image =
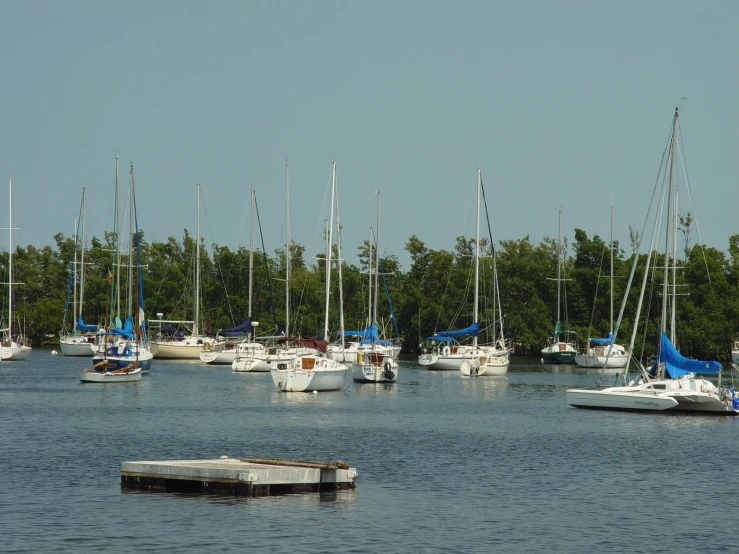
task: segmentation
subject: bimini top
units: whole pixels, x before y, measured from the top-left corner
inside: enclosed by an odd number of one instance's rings
[[[442,331],[435,333],[434,337],[448,337],[455,338],[465,336],[472,336],[474,337],[478,335],[480,326],[479,322],[473,322],[469,327],[459,330]]]
[[[658,361],[664,362],[667,374],[671,378],[676,378],[689,373],[698,374],[716,374],[721,371],[722,365],[717,361],[703,361],[686,358],[679,353],[664,332],[662,332],[660,344],[660,353],[649,371],[650,375],[655,375]]]
[[[239,336],[253,333],[252,321],[250,317],[247,317],[242,324],[234,328],[222,329],[218,330],[218,334],[225,336]]]
[[[318,350],[319,352],[326,353],[328,344],[325,340],[303,337],[292,336],[288,337],[281,337],[276,341],[279,343],[283,343],[287,342],[293,344],[299,345],[308,348],[312,348]]]
[[[609,333],[608,337],[606,338],[592,338],[592,337],[589,339],[591,343],[598,345],[608,345],[612,344],[614,336],[613,333]]]

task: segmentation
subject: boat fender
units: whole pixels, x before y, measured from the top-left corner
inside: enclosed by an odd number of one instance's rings
[[[450,348],[447,346],[445,346],[442,352],[444,356],[449,356],[450,354]]]
[[[383,364],[383,375],[386,379],[391,380],[395,377],[394,373],[392,371],[392,365],[390,361],[389,360],[385,360]]]

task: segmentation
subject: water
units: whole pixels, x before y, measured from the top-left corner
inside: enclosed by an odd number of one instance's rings
[[[0,363],[0,550],[12,552],[146,552],[150,551],[237,552],[646,552],[736,551],[731,515],[739,493],[734,473],[739,418],[624,413],[576,410],[565,405],[565,389],[594,383],[597,372],[571,367],[546,367],[533,360],[514,360],[507,378],[463,378],[456,372],[430,372],[409,361],[402,364],[397,384],[354,384],[348,377],[343,391],[314,394],[277,392],[268,374],[235,374],[228,368],[155,360],[150,377],[134,384],[82,385],[76,380],[87,359],[52,357],[49,350],[35,350],[27,363]],[[215,497],[121,491],[118,483],[121,461],[202,458],[255,455],[348,462],[360,472],[355,491],[258,498]]]

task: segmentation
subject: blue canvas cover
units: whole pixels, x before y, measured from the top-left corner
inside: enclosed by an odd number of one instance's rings
[[[426,340],[436,341],[443,342],[455,342],[456,340],[455,338],[436,335],[433,336],[429,337],[426,337],[425,341]]]
[[[372,344],[376,344],[388,346],[393,346],[393,343],[390,341],[382,339],[377,339],[379,340],[361,340],[359,344],[362,345]]]
[[[468,327],[460,330],[444,331],[438,332],[436,335],[440,337],[451,337],[453,338],[465,336],[472,336],[474,337],[478,335],[480,326],[479,322],[474,322]]]
[[[109,330],[110,334],[120,335],[126,338],[132,339],[134,338],[133,327],[133,321],[130,315],[125,317],[126,318],[122,328],[113,328]]]
[[[373,324],[360,331],[351,331],[337,332],[337,336],[344,336],[357,337],[361,340],[376,341],[378,338],[378,330],[377,326],[374,322]]]
[[[251,334],[253,330],[252,326],[252,322],[251,318],[247,317],[242,324],[236,327],[227,329],[223,329],[219,330],[219,335],[230,336],[238,336],[242,335]]]
[[[92,332],[97,331],[98,327],[97,325],[86,325],[83,320],[82,315],[80,314],[77,321],[76,326],[77,330],[81,332]]]
[[[608,337],[606,338],[590,338],[590,342],[597,345],[608,345],[612,344],[614,338],[613,333],[609,333]]]
[[[650,369],[650,375],[655,375],[658,361],[664,362],[667,374],[670,378],[676,378],[689,373],[698,374],[716,374],[721,371],[722,365],[717,361],[703,361],[686,358],[679,353],[663,331],[661,338],[660,345],[660,351],[657,359]]]

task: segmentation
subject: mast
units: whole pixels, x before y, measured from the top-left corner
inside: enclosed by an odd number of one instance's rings
[[[249,242],[250,246],[249,263],[249,286],[248,309],[248,317],[252,318],[252,304],[253,282],[253,229],[254,215],[255,191],[252,187],[250,190],[250,233]]]
[[[199,322],[199,300],[200,278],[200,185],[197,183],[197,228],[196,251],[196,265],[195,280],[194,303],[193,337],[199,335],[198,320]]]
[[[12,259],[12,234],[13,230],[12,221],[12,181],[9,177],[9,233],[8,266],[8,339],[10,343],[13,337],[12,332],[12,288],[13,282]]]
[[[131,162],[130,167],[129,200],[129,230],[128,253],[128,279],[127,302],[127,308],[126,315],[133,317],[133,291],[132,287],[133,281],[133,231],[134,227],[133,214],[133,204],[134,192],[133,188],[134,184],[133,169],[133,165]]]
[[[116,282],[116,307],[115,311],[120,315],[120,305],[121,301],[120,296],[120,239],[120,227],[119,204],[119,155],[116,154],[115,196],[114,203],[115,220],[114,223],[114,232],[116,244],[114,269]],[[112,316],[110,326],[114,326]]]
[[[327,240],[327,245],[325,271],[325,307],[324,330],[324,340],[328,340],[329,334],[329,306],[330,278],[331,274],[330,269],[330,264],[332,255],[331,251],[331,247],[333,240],[333,228],[334,208],[336,181],[336,164],[334,160],[332,163],[332,186],[329,224]]]
[[[560,206],[559,214],[559,218],[557,250],[557,324],[559,327],[561,308],[561,281],[562,283],[561,274],[561,259],[562,255],[561,251],[562,237],[562,210]],[[559,340],[559,334],[556,339]]]
[[[369,327],[372,323],[373,312],[372,308],[373,296],[372,273],[373,269],[373,244],[374,236],[372,227],[370,225],[369,233],[368,272],[369,277],[368,296],[368,311],[367,326]]]
[[[610,323],[609,332],[613,333],[614,295],[613,279],[614,277],[613,252],[613,205],[612,203],[610,213]]]
[[[672,234],[674,231],[669,223],[673,218],[673,211],[675,208],[673,204],[673,180],[675,148],[676,128],[678,113],[678,108],[675,108],[672,130],[672,134],[670,142],[669,157],[670,162],[669,169],[667,201],[667,219],[668,223],[665,234],[664,264],[663,295],[663,301],[660,331],[666,331],[669,287],[668,283],[669,279],[668,266]],[[673,331],[672,327],[670,339],[674,341]],[[661,335],[659,339],[661,342]]]
[[[379,189],[376,191],[377,195],[377,212],[375,244],[375,264],[374,287],[373,309],[372,314],[372,323],[377,324],[378,297],[379,285],[380,263],[379,249],[380,223],[381,194]]]
[[[479,235],[480,213],[480,199],[481,177],[481,172],[478,167],[477,174],[477,178],[476,193],[477,197],[476,212],[476,227],[475,250],[475,273],[474,277],[475,281],[474,294],[473,317],[473,322],[478,322],[478,307],[479,293],[478,289],[479,277]],[[478,340],[477,334],[473,338],[473,347],[477,350]]]
[[[290,198],[289,175],[289,167],[286,159],[285,169],[286,173],[286,240],[285,263],[286,300],[285,309],[285,335],[289,337],[290,313],[290,290],[289,286],[290,274],[290,266],[291,262],[290,257]]]
[[[79,228],[77,219],[75,216],[75,225],[74,229],[75,239],[75,244],[72,271],[73,273],[72,289],[73,295],[73,312],[75,315],[72,326],[72,332],[75,332],[77,319],[76,317],[79,312],[80,316],[82,312],[81,302],[78,306],[77,299],[77,285],[78,281],[77,274],[77,244],[80,244]],[[82,204],[84,207],[84,187],[83,192]],[[82,215],[82,209],[81,207],[80,215]],[[80,284],[80,291],[81,289],[81,282]],[[66,317],[66,311],[65,313],[65,319]],[[66,327],[66,320],[65,325]]]
[[[342,351],[343,353],[345,343],[344,326],[343,288],[342,265],[343,261],[341,255],[341,236],[340,213],[338,198],[338,192],[336,189],[334,193],[336,200],[336,218],[337,240],[337,259],[338,279],[340,318],[339,316],[340,339]]]

